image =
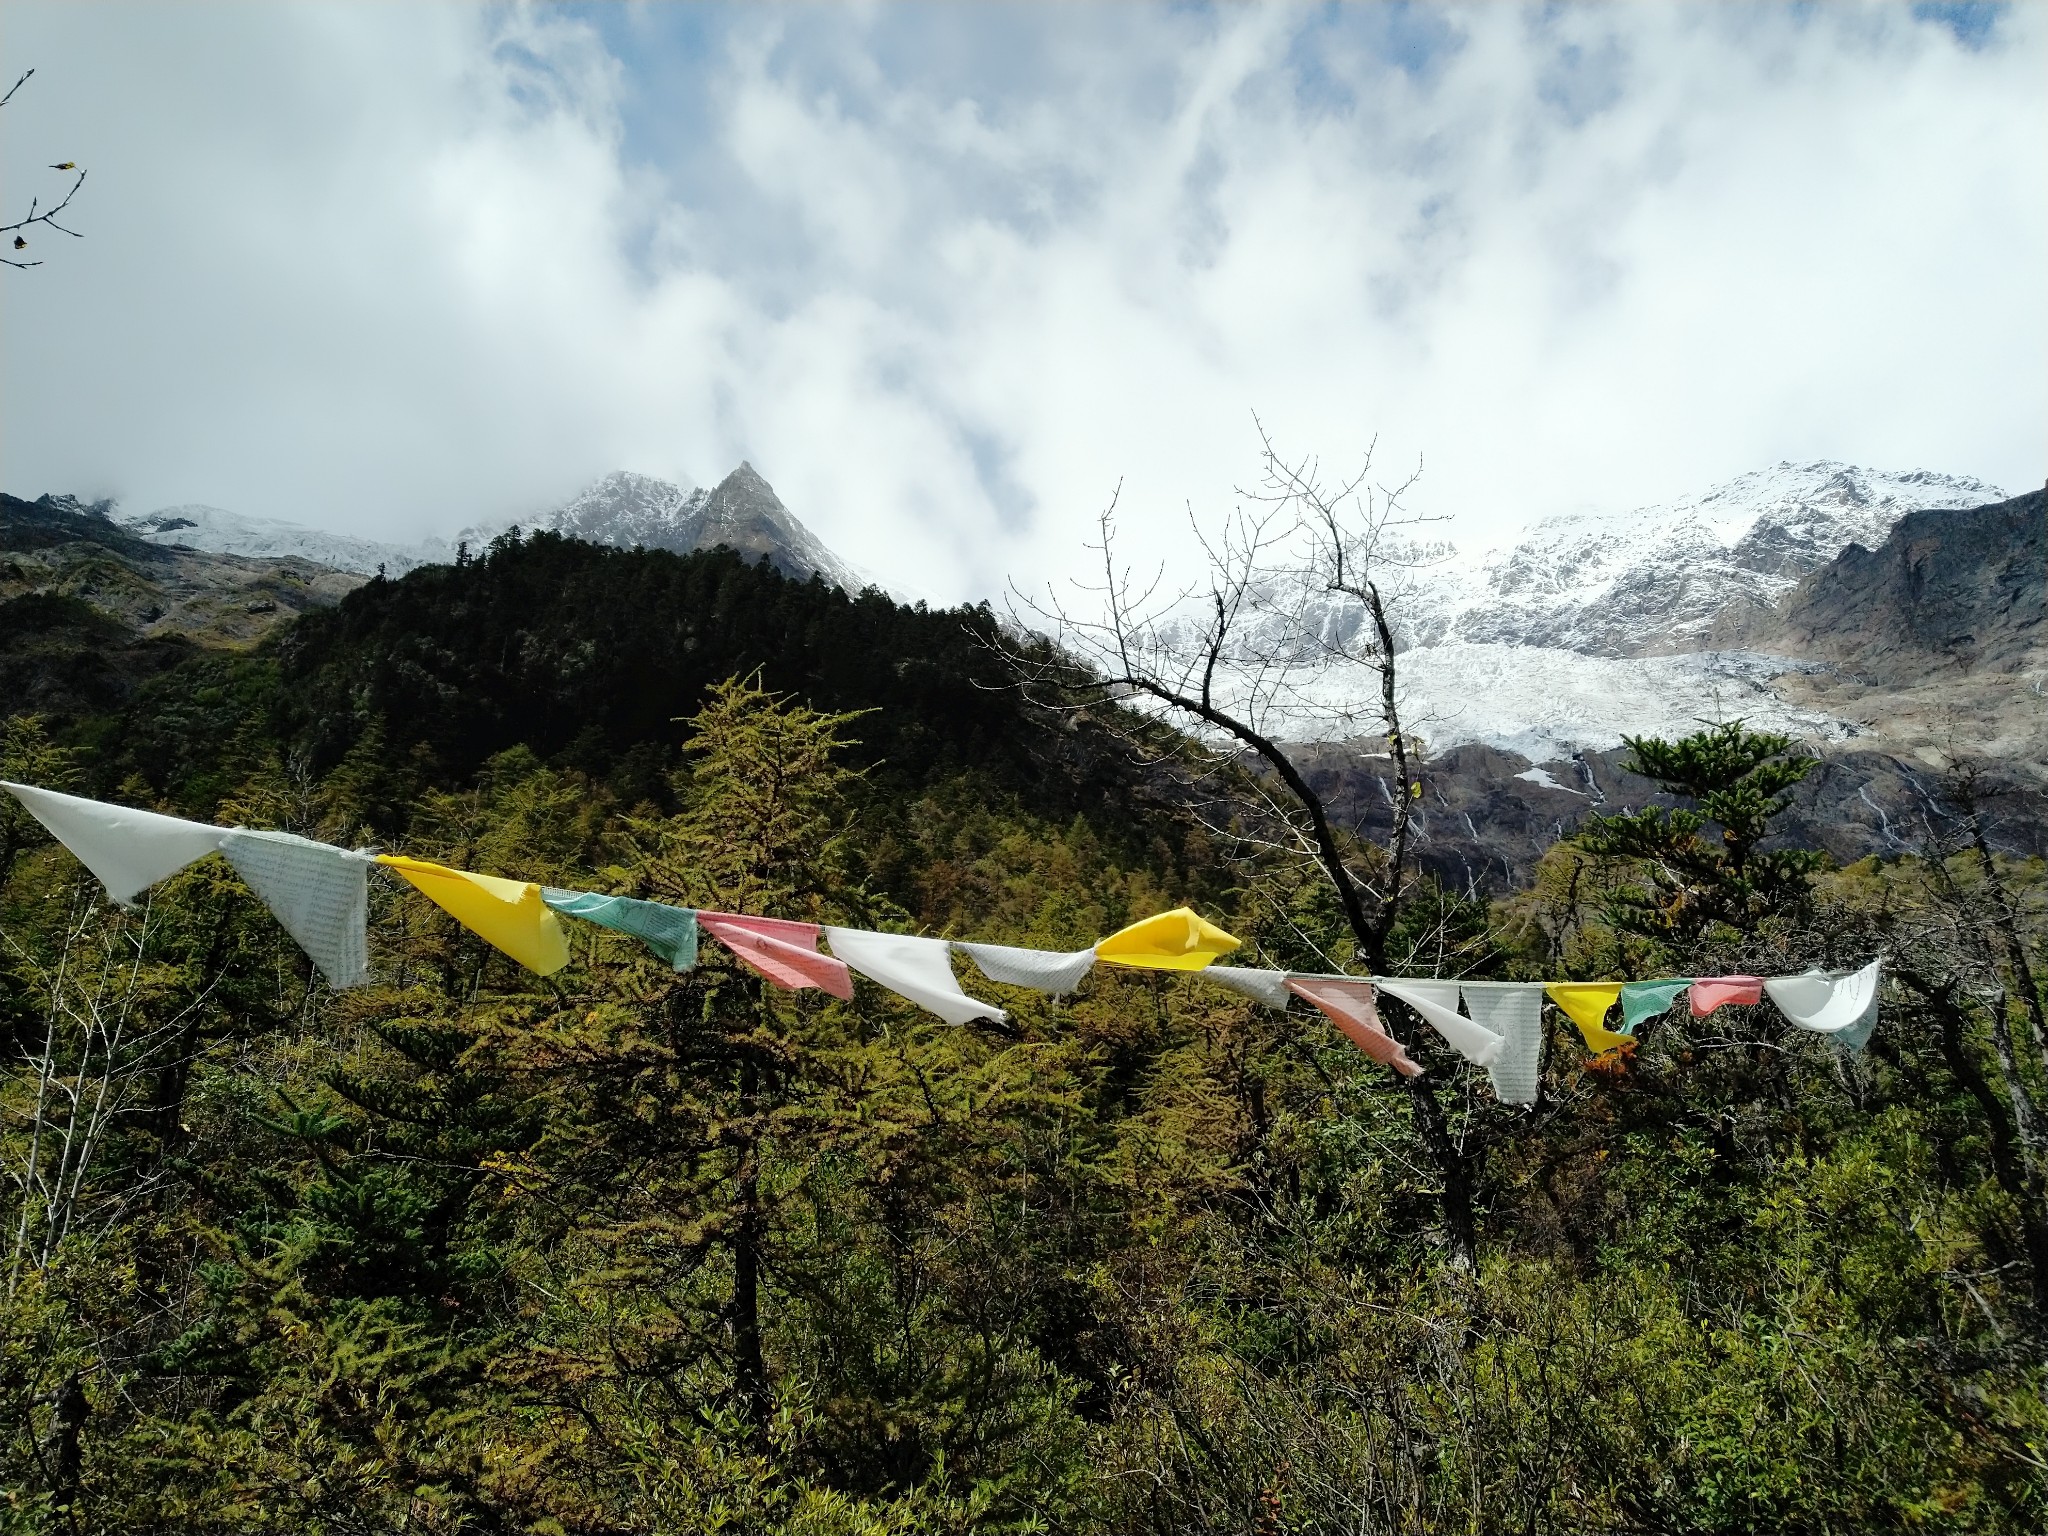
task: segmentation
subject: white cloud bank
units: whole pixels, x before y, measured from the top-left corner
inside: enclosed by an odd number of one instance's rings
[[[1389,470],[1428,456],[1416,501],[1481,541],[1544,512],[1666,499],[1782,457],[1938,468],[2025,489],[2048,463],[2048,233],[2043,11],[2013,7],[1973,46],[1903,10],[1601,7],[1533,12],[1116,8],[573,12],[396,6],[42,6],[14,3],[0,63],[39,72],[1,120],[9,208],[74,158],[93,172],[74,212],[86,241],[36,240],[44,268],[0,274],[5,488],[115,494],[134,509],[194,500],[390,539],[545,505],[615,466],[703,483],[748,457],[824,540],[863,566],[951,600],[1066,573],[1119,477],[1130,529],[1163,537],[1253,475],[1255,407],[1286,444],[1343,460],[1377,432]]]

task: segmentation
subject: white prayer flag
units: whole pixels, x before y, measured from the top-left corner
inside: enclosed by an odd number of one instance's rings
[[[1876,1019],[1881,961],[1874,960],[1862,969],[1851,973],[1833,973],[1817,969],[1799,975],[1766,979],[1763,986],[1775,1005],[1797,1027],[1829,1036],[1835,1043],[1859,1051],[1867,1041]]]
[[[219,848],[223,829],[153,812],[90,800],[40,788],[0,781],[48,831],[99,879],[114,902],[127,907],[139,893]]]
[[[1006,1019],[1006,1011],[962,994],[951,966],[948,940],[888,934],[829,926],[825,930],[829,951],[839,960],[879,984],[943,1018],[948,1023],[958,1025],[975,1018]]]
[[[1532,1104],[1538,1097],[1543,1036],[1541,1011],[1545,995],[1543,982],[1461,982],[1460,989],[1472,1019],[1501,1036],[1501,1048],[1488,1069],[1498,1100],[1510,1104]]]
[[[1503,1044],[1502,1036],[1456,1012],[1461,985],[1455,981],[1405,979],[1397,981],[1373,978],[1375,988],[1407,1003],[1460,1054],[1476,1065],[1489,1068],[1500,1054]]]
[[[230,828],[223,834],[222,851],[244,882],[307,953],[331,986],[338,990],[360,985],[368,980],[367,925],[367,871],[375,861],[369,856],[281,832]]]
[[[1272,1009],[1285,1010],[1292,995],[1288,988],[1289,972],[1217,965],[1213,963],[1195,974],[1202,978],[1257,1001]]]
[[[955,941],[952,947],[969,955],[985,976],[999,983],[1033,989],[1059,995],[1074,991],[1097,963],[1094,948],[1073,952],[1060,952],[1010,946]]]

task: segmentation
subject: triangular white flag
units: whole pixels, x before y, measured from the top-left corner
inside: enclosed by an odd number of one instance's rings
[[[975,1018],[1006,1019],[1007,1013],[1000,1008],[963,995],[951,967],[948,940],[888,934],[830,926],[824,930],[830,954],[870,979],[956,1025]]]
[[[99,879],[114,902],[127,907],[144,890],[219,848],[223,830],[210,825],[0,780],[48,831]]]
[[[1405,979],[1397,981],[1373,978],[1375,988],[1407,1003],[1460,1054],[1476,1065],[1491,1066],[1500,1053],[1503,1043],[1501,1036],[1456,1012],[1461,984],[1455,981]]]

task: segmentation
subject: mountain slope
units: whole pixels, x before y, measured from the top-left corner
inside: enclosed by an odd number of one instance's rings
[[[103,507],[47,494],[33,503],[0,494],[0,697],[7,711],[35,711],[71,719],[116,709],[145,682],[206,648],[246,650],[296,614],[336,602],[360,581],[354,576],[303,560],[263,560],[161,547],[107,520]]]
[[[1774,685],[1778,695],[1790,708],[1821,711],[1851,723],[1864,741],[1938,768],[1960,755],[1988,760],[2017,781],[2048,792],[2048,527],[2048,498],[2040,491],[1971,511],[1923,511],[1901,520],[1884,543],[1870,550],[1856,545],[1800,585],[1755,642],[1804,659]]]
[[[145,636],[184,635],[206,644],[245,647],[263,639],[280,623],[300,613],[332,604],[362,582],[354,575],[311,560],[253,558],[161,546],[106,519],[102,503],[89,506],[70,497],[45,495],[33,503],[0,493],[0,601],[38,594],[79,599],[124,628]]]
[[[1432,756],[1422,774],[1424,790],[1414,825],[1416,858],[1448,886],[1496,894],[1524,885],[1544,852],[1576,829],[1588,816],[1676,804],[1649,782],[1625,771],[1626,748],[1588,750],[1540,764],[1481,744],[1466,744]],[[1827,748],[1793,794],[1770,845],[1823,849],[1839,863],[1921,850],[1929,836],[1959,814],[1938,770],[1911,757],[1849,745]],[[1383,840],[1391,831],[1393,792],[1390,760],[1338,744],[1303,746],[1291,753],[1340,824]],[[2004,764],[1992,763],[1977,787],[1989,842],[2000,853],[2048,856],[2048,793]]]
[[[882,777],[920,783],[967,767],[1063,815],[1098,806],[1109,785],[1129,783],[1130,770],[1088,730],[1058,729],[1026,709],[993,645],[994,620],[984,611],[907,609],[873,589],[856,598],[725,549],[705,551],[620,550],[543,532],[495,543],[464,566],[427,566],[398,581],[372,582],[281,636],[275,648],[293,739],[317,769],[337,761],[376,724],[397,759],[420,747],[443,779],[460,783],[494,754],[516,746],[596,772],[640,775],[632,794],[667,795],[660,777],[710,685],[756,671],[767,687],[829,711],[865,712],[849,728],[856,760]]]
[[[1767,625],[1756,626],[1756,640],[1795,656],[1823,658],[1874,681],[1911,685],[1937,675],[2021,671],[2048,652],[2048,493],[2038,491],[1974,509],[1917,512],[1900,519],[1882,542],[1867,548],[1856,544],[1801,583]]]

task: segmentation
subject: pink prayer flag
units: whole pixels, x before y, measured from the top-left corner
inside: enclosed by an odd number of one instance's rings
[[[1400,1042],[1386,1032],[1378,1017],[1372,985],[1366,981],[1288,978],[1287,988],[1319,1009],[1366,1055],[1405,1076],[1419,1076],[1423,1069],[1409,1058]]]
[[[1763,993],[1763,979],[1755,976],[1728,976],[1716,978],[1695,978],[1691,984],[1690,997],[1691,1012],[1696,1017],[1704,1017],[1726,1004],[1754,1005],[1761,1001]]]
[[[821,932],[819,925],[762,917],[699,911],[696,918],[700,929],[711,934],[747,964],[774,983],[789,989],[819,988],[836,997],[850,1000],[854,989],[847,964],[816,949]]]

